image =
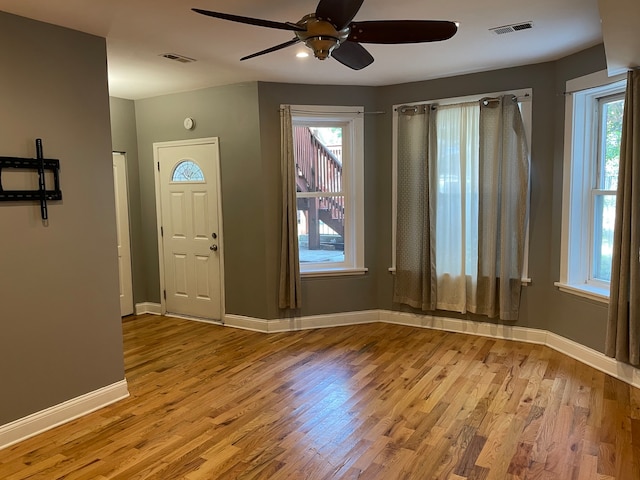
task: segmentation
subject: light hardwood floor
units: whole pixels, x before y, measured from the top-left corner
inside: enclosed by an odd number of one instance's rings
[[[640,480],[640,391],[548,348],[534,345],[385,324],[363,325],[269,335],[164,317],[138,316],[123,322],[126,374],[132,397],[82,418],[0,451],[0,478],[4,480],[50,479],[164,479],[449,479]]]

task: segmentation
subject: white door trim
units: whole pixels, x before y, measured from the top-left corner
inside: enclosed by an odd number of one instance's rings
[[[153,164],[155,185],[157,228],[158,249],[160,284],[160,294],[161,314],[167,314],[166,303],[163,293],[165,290],[165,279],[164,250],[163,239],[161,230],[162,222],[161,189],[161,185],[159,167],[159,150],[164,147],[171,147],[210,144],[219,144],[219,137],[207,137],[197,139],[161,142],[153,142],[153,154],[154,160]],[[224,245],[222,206],[221,181],[219,155],[213,166],[217,184],[216,195],[219,223],[218,230],[219,234],[218,243],[219,247],[220,277],[220,320],[223,324],[226,310],[225,304]]]
[[[134,313],[133,285],[131,255],[129,202],[128,183],[127,164],[126,153],[113,151],[112,153],[114,172],[114,185],[116,204],[116,217],[118,237],[118,257],[120,292],[120,301],[121,315],[126,316]]]

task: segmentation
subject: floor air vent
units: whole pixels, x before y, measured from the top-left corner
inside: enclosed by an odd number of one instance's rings
[[[492,28],[488,29],[497,35],[499,35],[530,29],[533,28],[533,22],[529,21],[521,23],[502,26]]]

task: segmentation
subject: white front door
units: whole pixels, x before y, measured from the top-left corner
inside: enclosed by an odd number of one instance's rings
[[[221,237],[219,215],[219,152],[217,138],[192,141],[155,143],[154,149],[159,187],[161,266],[164,312],[212,320],[222,320]]]
[[[119,273],[120,297],[121,315],[126,316],[134,313],[132,285],[131,258],[128,203],[128,197],[125,154],[113,152],[113,159],[114,187],[116,209],[117,245]]]

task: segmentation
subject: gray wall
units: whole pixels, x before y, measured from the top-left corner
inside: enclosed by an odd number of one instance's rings
[[[553,176],[550,185],[552,189],[551,228],[549,239],[551,245],[549,261],[551,265],[551,282],[560,280],[560,264],[562,208],[562,175],[564,148],[564,113],[565,103],[564,94],[567,80],[585,75],[597,71],[606,69],[605,55],[603,46],[598,46],[557,61],[555,65],[556,69],[555,86],[556,100],[554,106]],[[549,296],[544,299],[548,304],[548,330],[604,353],[608,305],[562,292],[554,288]]]
[[[133,292],[134,304],[147,301],[148,296],[145,271],[144,257],[142,253],[144,250],[142,226],[142,218],[140,192],[140,178],[139,169],[135,105],[134,101],[116,98],[109,98],[111,117],[112,151],[124,153],[126,158],[127,186],[129,201],[129,215]]]
[[[226,300],[226,312],[264,318],[268,309],[267,304],[271,279],[266,275],[265,223],[266,219],[263,191],[263,166],[261,157],[257,83],[249,83],[206,89],[136,101],[136,111],[140,172],[140,187],[142,218],[143,249],[146,277],[147,301],[160,302],[160,297],[153,156],[152,143],[214,136],[219,137],[220,144]],[[190,131],[183,129],[183,119],[188,116],[194,118],[197,127]]]
[[[43,226],[37,202],[0,203],[1,246],[0,253],[0,398],[0,425],[122,380],[124,376],[121,321],[119,309],[115,217],[106,64],[106,48],[104,39],[25,19],[0,12],[0,66],[0,156],[35,157],[34,139],[43,138],[45,157],[60,159],[63,201],[49,204],[49,226]]]
[[[551,266],[548,261],[550,248],[549,235],[551,228],[551,196],[550,181],[552,177],[554,106],[555,98],[554,65],[550,63],[534,65],[382,88],[378,99],[380,108],[388,112],[380,121],[384,123],[382,131],[391,132],[391,106],[396,104],[526,88],[533,88],[531,192],[530,239],[530,273],[533,283],[523,290],[520,317],[518,325],[536,328],[547,328],[548,313],[543,299],[551,293],[553,286],[549,281]],[[388,219],[379,235],[382,243],[378,260],[383,265],[391,266],[391,208],[382,206]],[[378,144],[380,154],[385,160],[382,166],[381,178],[391,178],[391,134],[380,136]],[[380,299],[382,308],[400,308],[391,304],[393,279],[389,275],[380,279]],[[391,204],[391,182],[379,185],[379,199],[384,205]],[[453,315],[442,312],[442,315],[470,318],[475,318],[471,315]]]
[[[604,69],[606,65],[603,46],[599,45],[557,61],[508,69],[380,88],[378,92],[378,108],[389,112],[380,119],[378,146],[380,168],[376,209],[389,220],[382,222],[378,235],[380,246],[378,253],[379,270],[391,264],[391,184],[386,179],[391,177],[391,121],[391,105],[426,100],[454,97],[513,89],[533,88],[533,103],[530,235],[529,271],[533,283],[523,289],[520,318],[515,325],[549,330],[603,352],[606,321],[606,305],[559,292],[552,284],[559,279],[561,217],[562,205],[562,172],[564,140],[564,90],[566,80]],[[379,308],[402,310],[404,308],[391,304],[392,278],[388,275],[379,277]],[[487,318],[439,312],[438,315],[487,320]]]
[[[154,170],[152,144],[156,142],[215,136],[220,138],[226,303],[226,313],[271,319],[283,316],[277,306],[277,282],[279,267],[280,206],[280,158],[279,107],[281,103],[306,104],[364,105],[367,110],[374,110],[374,88],[356,87],[306,86],[268,83],[249,83],[211,88],[135,101],[135,112],[124,110],[120,99],[112,99],[112,120],[114,131],[114,149],[118,149],[116,139],[123,138],[135,117],[138,140],[141,217],[140,239],[133,238],[133,256],[143,259],[143,286],[137,281],[134,286],[136,301],[160,302],[160,288],[156,224]],[[305,305],[301,314],[309,314],[359,310],[375,308],[375,233],[378,228],[376,210],[368,210],[365,220],[367,264],[373,271],[364,276],[327,279],[304,279],[303,290]],[[365,164],[366,202],[375,202],[376,162],[375,150],[376,122],[374,118],[365,125]],[[196,128],[190,132],[183,128],[182,121],[187,115],[195,119]]]
[[[280,207],[280,162],[279,105],[286,104],[361,105],[371,112],[381,110],[384,114],[365,116],[365,263],[370,271],[361,277],[304,278],[302,282],[303,307],[299,315],[310,315],[376,309],[405,310],[391,301],[393,278],[388,269],[391,265],[391,120],[393,104],[525,88],[533,88],[532,179],[530,233],[530,275],[534,282],[523,290],[521,316],[516,325],[550,330],[598,350],[603,351],[606,306],[559,292],[553,285],[559,276],[564,118],[564,85],[566,80],[606,68],[603,46],[597,46],[558,61],[461,76],[378,88],[264,83],[228,86],[154,98],[135,102],[139,146],[143,248],[147,301],[159,301],[159,288],[152,155],[152,142],[209,136],[220,136],[225,242],[227,313],[270,319],[286,315],[277,308],[277,283],[279,267]],[[196,119],[197,129],[188,133],[182,127],[182,119],[188,115]],[[437,312],[442,315],[486,321],[484,317]]]
[[[266,231],[264,255],[267,259],[268,281],[268,309],[262,318],[279,318],[287,314],[277,309],[277,291],[279,270],[281,199],[280,166],[280,130],[279,109],[281,104],[308,105],[364,106],[367,112],[375,111],[375,87],[318,86],[266,83],[260,82],[259,88],[261,146],[265,177],[261,186],[264,190],[265,200]],[[322,278],[302,278],[302,308],[300,314],[305,315],[357,311],[377,308],[375,279],[378,274],[376,262],[377,233],[381,227],[376,208],[365,208],[365,266],[370,269],[365,275]],[[365,115],[364,173],[365,193],[365,206],[375,205],[378,166],[375,141],[378,135],[375,115]]]

